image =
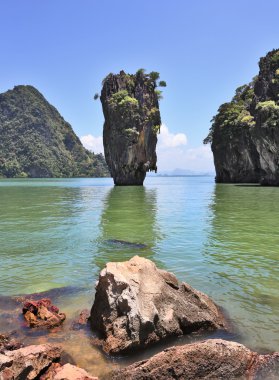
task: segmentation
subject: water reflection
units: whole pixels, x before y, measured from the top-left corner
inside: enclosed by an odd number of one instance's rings
[[[212,281],[216,283],[216,293],[215,298],[228,309],[243,334],[247,344],[253,342],[253,346],[279,350],[279,297],[278,288],[279,268],[278,264],[279,252],[278,216],[279,210],[279,188],[245,187],[218,184],[215,188],[214,196],[209,207],[212,214],[208,238],[204,248],[205,255]]]
[[[103,268],[106,262],[111,261],[122,261],[127,260],[137,254],[152,259],[154,254],[154,249],[160,236],[160,232],[156,221],[157,205],[157,189],[137,186],[131,187],[115,187],[110,190],[105,200],[100,225],[100,236],[98,240],[98,249],[95,261],[99,268]]]

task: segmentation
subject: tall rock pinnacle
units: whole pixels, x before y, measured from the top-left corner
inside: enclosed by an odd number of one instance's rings
[[[103,137],[105,157],[111,174],[114,180],[115,185],[142,185],[147,171],[157,171],[156,163],[157,159],[156,152],[157,134],[160,130],[161,121],[159,107],[160,92],[156,88],[156,81],[159,77],[159,73],[153,72],[147,74],[141,69],[134,75],[126,74],[123,70],[118,74],[110,74],[104,79],[101,94],[101,101],[105,119],[103,133]],[[165,86],[165,82],[161,81],[158,85]]]

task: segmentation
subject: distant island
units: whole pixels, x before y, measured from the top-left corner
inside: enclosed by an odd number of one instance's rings
[[[260,183],[264,185],[279,185],[279,72],[279,49],[271,51],[259,61],[259,75],[254,78],[251,83],[237,88],[235,95],[231,101],[220,106],[217,115],[213,117],[211,129],[204,143],[211,143],[216,173],[216,182],[233,183]]]
[[[40,178],[63,177],[108,177],[109,173],[103,155],[93,153],[85,149],[69,123],[64,120],[55,107],[49,104],[42,94],[35,88],[31,86],[20,85],[0,95],[0,177],[5,178],[23,177]]]
[[[212,172],[198,171],[187,169],[177,168],[173,170],[164,170],[159,172],[161,173],[150,173],[149,176],[164,177],[182,177],[186,176],[189,177],[194,176],[192,177],[199,176],[211,176],[211,177],[215,175],[215,172]]]

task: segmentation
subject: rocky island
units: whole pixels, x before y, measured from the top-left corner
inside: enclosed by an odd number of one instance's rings
[[[94,154],[84,148],[79,139],[74,132],[70,124],[66,122],[56,109],[51,105],[37,89],[32,86],[25,86],[21,85],[0,95],[0,177],[8,178],[17,177],[100,177],[109,176],[108,170],[103,156]]]
[[[216,116],[213,117],[212,124],[209,134],[203,142],[211,144],[216,172],[216,182],[233,183],[260,183],[264,185],[279,185],[279,80],[279,48],[270,52],[259,61],[259,75],[254,78],[251,83],[238,88],[232,100],[221,105]]]
[[[127,74],[123,71],[118,74],[109,74],[104,80],[100,98],[105,119],[103,133],[103,137],[105,158],[114,181],[115,185],[142,185],[147,171],[157,171],[156,163],[157,159],[156,152],[157,134],[160,130],[161,122],[159,107],[159,100],[161,92],[156,89],[159,76],[158,72],[153,72],[146,74],[143,69],[139,69],[135,75]],[[166,85],[165,81],[160,81],[157,85],[162,86]]]

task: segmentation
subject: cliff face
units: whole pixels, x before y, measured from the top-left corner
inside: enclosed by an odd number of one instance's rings
[[[264,57],[260,59],[259,65],[260,69],[259,74],[252,82],[237,89],[234,97],[231,102],[221,105],[216,116],[213,119],[212,127],[208,136],[204,142],[206,143],[210,142],[214,157],[214,161],[216,172],[216,182],[226,182],[259,183],[267,185],[279,185],[279,49],[270,52]]]
[[[70,124],[65,121],[54,107],[49,104],[40,92],[31,86],[17,86],[13,90],[0,94],[0,177],[62,177],[85,176],[108,176],[109,174],[103,156],[94,154],[86,150],[82,145],[79,139],[75,134]]]
[[[105,120],[103,134],[105,157],[111,174],[116,185],[142,185],[147,171],[157,170],[156,164],[157,158],[156,154],[157,134],[160,128],[161,122],[158,99],[158,94],[155,89],[156,85],[155,81],[151,77],[140,70],[134,75],[127,74],[123,71],[116,75],[110,74],[104,79],[101,95],[101,99]]]

